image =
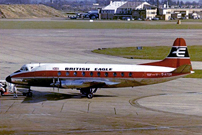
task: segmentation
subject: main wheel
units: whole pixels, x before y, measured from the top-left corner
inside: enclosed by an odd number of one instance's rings
[[[88,95],[87,93],[87,97],[88,99],[92,99],[93,98],[93,94],[92,93],[89,93]]]
[[[82,93],[84,95],[89,95],[87,94],[92,93],[92,89],[88,88],[82,88],[84,89],[80,89],[80,93]]]

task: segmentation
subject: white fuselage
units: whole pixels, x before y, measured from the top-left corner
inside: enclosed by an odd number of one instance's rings
[[[152,84],[157,83],[168,81],[179,77],[171,72],[176,68],[158,66],[138,65],[105,64],[77,64],[55,63],[39,63],[37,64],[27,64],[23,66],[20,70],[10,75],[12,79],[12,83],[28,85],[33,86],[48,86],[52,87],[54,85],[59,81],[60,83],[58,86],[65,88],[75,88],[96,87],[131,87],[135,86]]]

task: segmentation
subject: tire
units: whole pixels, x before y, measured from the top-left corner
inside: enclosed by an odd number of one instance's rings
[[[84,95],[88,95],[89,93],[93,93],[92,92],[90,88],[82,88],[84,89],[80,89],[80,93]]]
[[[87,93],[87,97],[88,99],[92,99],[93,98],[93,94],[92,93],[89,93],[88,95]]]
[[[90,19],[94,20],[96,17],[95,16],[91,16]]]

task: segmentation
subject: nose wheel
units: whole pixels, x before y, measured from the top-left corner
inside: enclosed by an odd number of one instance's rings
[[[27,96],[26,94],[27,97],[32,97],[33,96],[32,92],[27,92]]]
[[[33,95],[33,93],[31,91],[30,86],[29,89],[27,93],[26,94],[24,91],[23,96],[29,97],[32,97]]]

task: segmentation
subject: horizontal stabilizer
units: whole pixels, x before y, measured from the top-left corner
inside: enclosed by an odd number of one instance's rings
[[[191,65],[183,65],[181,66],[180,66],[173,71],[171,72],[174,73],[191,73],[191,69],[192,69]]]

